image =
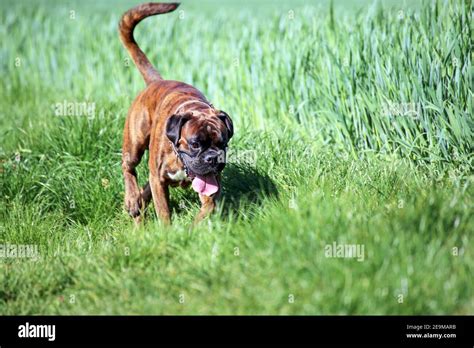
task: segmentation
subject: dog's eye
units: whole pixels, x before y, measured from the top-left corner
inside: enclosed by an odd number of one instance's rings
[[[199,142],[193,141],[195,142],[190,143],[190,147],[193,149],[199,149],[200,145]]]

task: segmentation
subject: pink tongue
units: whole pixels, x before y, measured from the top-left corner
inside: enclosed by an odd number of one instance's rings
[[[192,186],[195,191],[199,193],[204,195],[209,196],[213,194],[218,191],[219,187],[219,185],[214,175],[201,176],[197,175],[196,176],[192,182]]]

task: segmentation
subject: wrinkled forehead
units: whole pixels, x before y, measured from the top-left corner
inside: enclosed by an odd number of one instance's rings
[[[209,139],[213,142],[221,142],[225,140],[224,138],[226,135],[225,126],[219,118],[215,117],[204,117],[200,118],[194,118],[187,122],[184,126],[183,133],[186,137],[191,138],[196,138],[193,140],[204,141],[209,140]]]

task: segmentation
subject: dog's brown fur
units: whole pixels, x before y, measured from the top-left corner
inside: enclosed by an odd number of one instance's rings
[[[134,40],[133,33],[134,28],[140,21],[149,16],[170,12],[179,7],[177,3],[148,3],[132,8],[123,15],[119,25],[120,37],[148,86],[135,99],[128,113],[123,134],[122,168],[125,184],[125,208],[138,223],[148,202],[153,198],[157,215],[166,223],[170,223],[169,196],[169,186],[189,186],[189,180],[174,181],[170,179],[170,175],[184,169],[183,164],[174,151],[172,143],[166,134],[167,121],[179,111],[180,116],[193,121],[185,123],[180,130],[180,137],[177,146],[181,150],[189,151],[187,140],[192,135],[204,136],[211,140],[212,144],[227,142],[233,133],[232,122],[227,114],[214,108],[206,99],[202,93],[190,85],[177,81],[163,80]],[[149,182],[140,190],[137,180],[136,167],[147,149],[149,150]],[[202,205],[196,221],[201,220],[215,208],[216,200],[220,193],[220,190],[211,196],[199,195]],[[220,174],[217,178],[220,188]],[[222,116],[226,117],[224,123]]]

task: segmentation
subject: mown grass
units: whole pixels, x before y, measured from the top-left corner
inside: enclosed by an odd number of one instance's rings
[[[193,191],[173,190],[173,226],[161,226],[150,206],[144,226],[136,230],[122,208],[123,188],[120,166],[121,134],[126,111],[143,83],[117,38],[116,27],[120,15],[133,4],[124,2],[111,9],[105,4],[2,2],[0,16],[0,67],[3,77],[0,87],[1,179],[0,244],[38,244],[41,257],[38,261],[6,258],[0,262],[0,313],[5,314],[143,314],[443,314],[470,314],[474,313],[473,259],[472,112],[471,2],[420,2],[409,6],[380,2],[339,2],[316,5],[309,2],[249,3],[245,6],[210,2],[201,7],[190,2],[182,5],[183,12],[146,20],[137,28],[137,40],[165,77],[190,82],[202,90],[212,102],[232,114],[237,132],[231,144],[232,151],[256,151],[256,162],[229,163],[224,173],[224,198],[217,214],[194,229],[190,224],[199,206]],[[365,260],[326,258],[325,246],[334,242],[365,245]],[[96,103],[95,117],[55,116],[54,105],[63,101]],[[397,114],[406,102],[417,106],[417,114]],[[143,181],[148,170],[143,164],[138,176]]]

